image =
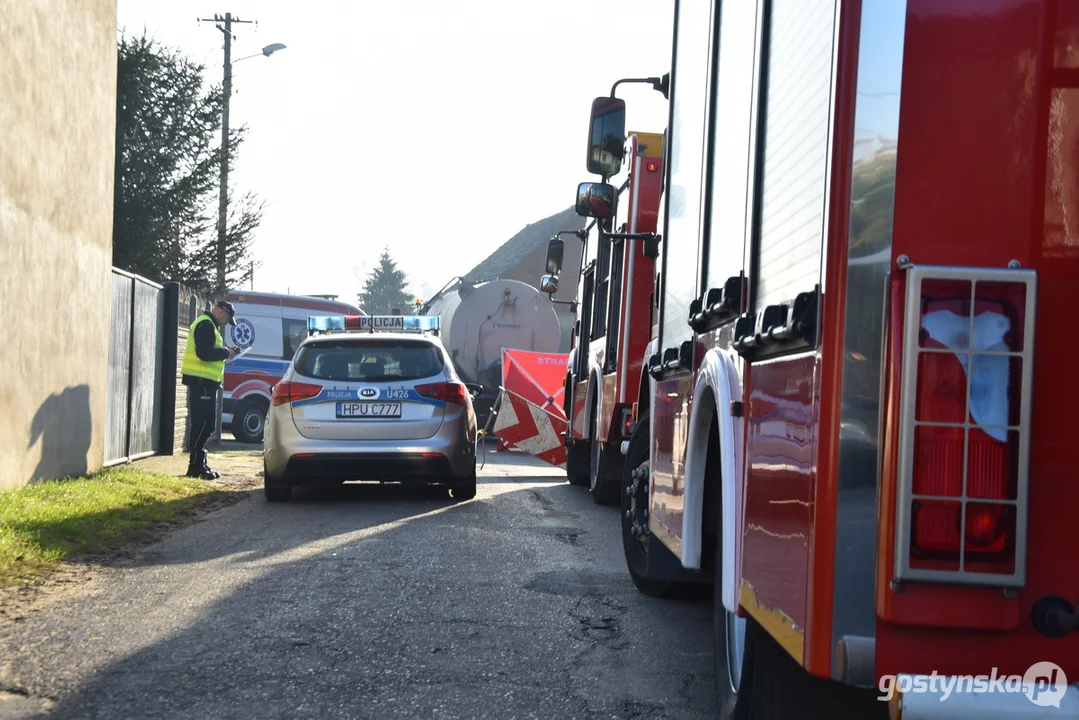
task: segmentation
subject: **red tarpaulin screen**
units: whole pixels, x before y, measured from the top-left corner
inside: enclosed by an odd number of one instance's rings
[[[530,352],[512,349],[502,349],[502,385],[506,390],[563,419],[567,418],[563,409],[565,389],[564,384],[568,354]]]
[[[502,370],[503,392],[499,410],[493,430],[503,445],[523,451],[555,466],[565,468],[566,456],[563,437],[567,424],[563,409],[564,383],[568,355],[502,349]]]

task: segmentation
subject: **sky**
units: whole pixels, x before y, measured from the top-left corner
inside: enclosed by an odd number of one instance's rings
[[[466,273],[526,225],[572,206],[578,182],[600,179],[585,170],[588,115],[593,97],[607,95],[619,78],[659,76],[669,71],[673,0],[546,0],[530,3],[489,0],[399,0],[379,2],[368,0],[235,0],[219,4],[197,0],[118,0],[118,33],[147,34],[206,65],[208,82],[222,81],[223,35],[204,19],[226,13],[259,23],[234,25],[231,125],[249,127],[231,179],[239,195],[250,190],[268,203],[255,237],[255,291],[337,295],[353,303],[364,276],[386,246],[411,281],[413,292],[425,299],[458,275]],[[627,129],[662,133],[667,119],[666,101],[647,85],[621,85],[617,94],[627,101]],[[288,48],[265,58],[262,46],[283,42]]]

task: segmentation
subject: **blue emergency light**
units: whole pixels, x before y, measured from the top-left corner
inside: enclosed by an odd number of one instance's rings
[[[411,316],[397,315],[359,316],[330,315],[326,316],[309,316],[307,323],[308,333],[353,332],[431,332],[437,334],[440,329],[439,316]]]

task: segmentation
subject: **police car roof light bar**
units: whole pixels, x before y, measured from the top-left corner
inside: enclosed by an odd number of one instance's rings
[[[333,315],[331,316],[308,316],[308,334],[327,334],[333,332],[380,332],[431,333],[437,335],[440,329],[440,316],[419,316],[387,315],[381,316]]]

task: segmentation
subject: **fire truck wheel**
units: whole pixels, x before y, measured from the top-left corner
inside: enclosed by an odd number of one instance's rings
[[[714,587],[713,600],[713,636],[714,670],[716,701],[716,716],[722,720],[732,720],[751,717],[743,711],[736,714],[736,705],[743,683],[743,668],[746,664],[747,659],[745,639],[747,620],[729,612],[723,604],[721,582],[717,579]],[[722,532],[716,532],[715,557],[722,558]]]
[[[266,402],[251,398],[240,402],[233,415],[232,432],[238,442],[250,444],[257,444],[263,442],[267,406]]]
[[[623,471],[621,486],[621,531],[628,572],[633,582],[639,591],[649,596],[663,598],[682,595],[686,589],[682,584],[668,581],[647,578],[647,515],[649,494],[648,461],[650,438],[648,417],[644,416],[639,420],[631,438]]]
[[[619,489],[616,480],[609,479],[606,475],[604,465],[604,458],[605,452],[604,443],[599,440],[599,422],[598,413],[593,412],[593,420],[591,436],[589,487],[590,494],[595,503],[601,505],[612,505],[618,502],[617,494]]]
[[[571,485],[577,486],[581,487],[588,486],[589,482],[589,477],[586,475],[568,474],[568,480]]]
[[[728,714],[719,717],[735,720],[763,717],[779,720],[831,720],[835,718],[863,718],[867,720],[886,720],[889,716],[887,705],[878,701],[874,689],[865,690],[845,685],[827,678],[817,678],[807,673],[773,637],[751,618],[747,618],[742,677],[737,702],[729,704]]]

